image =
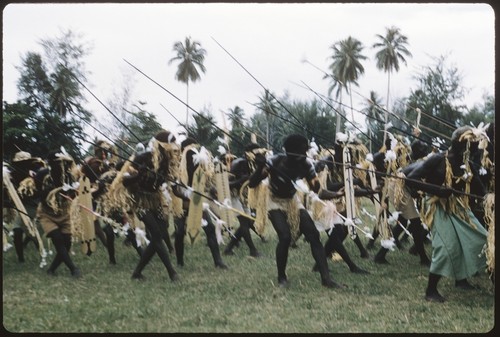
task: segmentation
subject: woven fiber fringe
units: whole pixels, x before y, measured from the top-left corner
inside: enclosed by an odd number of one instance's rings
[[[316,200],[312,202],[313,216],[313,220],[317,221],[323,224],[325,228],[330,228],[334,226],[335,219],[337,219],[336,212],[336,207],[333,201],[328,200],[323,202]]]
[[[189,184],[188,183],[187,161],[187,152],[191,150],[195,151],[196,153],[199,146],[198,144],[191,144],[187,146],[186,146],[183,151],[181,156],[181,160],[179,166],[179,170],[178,170],[180,181],[185,185]]]
[[[493,273],[495,269],[495,195],[496,194],[492,193],[487,194],[484,202],[485,216],[484,216],[488,231],[487,244],[486,254],[488,270]]]
[[[34,178],[28,177],[21,181],[17,190],[20,196],[23,197],[27,196],[28,197],[33,196],[36,190]]]
[[[353,172],[353,176],[356,178],[360,179],[364,185],[365,186],[369,186],[368,179],[368,175],[366,170],[369,168],[370,162],[364,160],[359,163],[361,169],[354,169]]]
[[[58,215],[62,214],[63,211],[67,210],[70,206],[71,201],[68,200],[59,195],[63,191],[61,186],[50,191],[46,198],[46,200],[47,204],[53,212],[54,214],[58,214]]]
[[[322,189],[326,189],[327,188],[327,184],[328,172],[329,172],[327,167],[325,167],[322,171],[318,173],[318,178],[320,185],[320,186]]]
[[[107,197],[103,203],[103,210],[105,214],[111,214],[114,210],[118,210],[127,211],[134,209],[135,203],[133,198],[127,189],[123,184],[123,177],[125,173],[129,171],[132,162],[134,158],[133,155],[123,166],[114,179],[109,188],[107,193]]]
[[[184,213],[183,206],[183,200],[172,193],[171,194],[171,205],[169,205],[169,210],[174,217],[182,217]]]
[[[16,211],[12,208],[3,208],[3,222],[11,224],[15,219],[16,215]]]
[[[193,192],[189,206],[188,213],[186,220],[186,230],[192,242],[196,240],[201,229],[202,224],[203,210],[203,199],[201,195],[194,193]],[[203,168],[200,166],[198,166],[195,171],[193,175],[193,182],[192,186],[193,190],[199,193],[203,193],[205,191],[206,181],[207,177],[205,176]]]
[[[79,206],[79,198],[78,196],[73,199],[73,200],[70,205],[70,214],[71,230],[71,234],[73,238],[77,238],[78,240],[82,240],[83,238],[83,229],[81,223],[81,214],[79,214],[83,211]]]
[[[406,175],[402,172],[397,172],[396,175],[397,179],[391,179],[393,184],[394,184],[394,205],[396,208],[400,208],[400,206],[405,205],[405,201],[403,201],[404,191],[405,185],[405,181]]]
[[[286,205],[288,206],[286,210],[287,215],[290,226],[292,237],[292,241],[295,241],[294,242],[298,239],[300,232],[300,215],[299,211],[300,211],[298,199],[294,198]]]
[[[298,239],[300,232],[299,223],[300,225],[300,210],[302,206],[299,199],[296,195],[291,199],[285,199],[274,197],[272,194],[269,196],[270,200],[269,210],[280,210],[284,212],[287,218],[288,223],[290,226],[290,230],[292,238],[292,241],[296,241]]]
[[[255,220],[254,224],[256,231],[259,235],[263,235],[268,221],[267,210],[268,203],[269,193],[268,185],[262,181],[257,187],[248,189],[248,205],[250,208],[255,210]]]

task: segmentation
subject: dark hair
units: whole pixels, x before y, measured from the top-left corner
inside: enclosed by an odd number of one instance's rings
[[[471,129],[471,127],[466,125],[467,126],[462,126],[457,128],[452,134],[451,138],[451,142],[450,151],[454,152],[455,153],[459,153],[463,152],[466,148],[466,143],[468,142],[460,141],[460,137],[467,131]]]
[[[425,143],[422,141],[418,139],[416,139],[411,145],[411,156],[412,160],[417,160],[424,157],[430,152],[429,146]]]
[[[166,143],[171,143],[175,142],[175,136],[170,132],[166,130],[161,130],[155,135],[155,139],[161,142]]]
[[[55,161],[59,159],[57,155],[57,154],[61,152],[60,150],[53,150],[49,152],[47,156],[47,160],[50,162],[51,162]]]
[[[245,152],[248,152],[253,150],[256,149],[260,148],[261,147],[257,144],[255,143],[251,143],[247,145],[244,149]]]
[[[463,135],[462,134],[471,129],[471,127],[467,125],[466,126],[462,126],[457,128],[452,134],[451,139],[452,143],[455,142],[459,142],[459,138]]]
[[[192,144],[196,144],[198,142],[193,138],[189,137],[187,138],[183,141],[181,143],[181,151],[183,151],[185,147],[186,147]]]
[[[299,134],[294,134],[287,136],[284,141],[283,146],[284,147],[286,152],[288,153],[305,154],[307,151],[309,146],[307,138]]]

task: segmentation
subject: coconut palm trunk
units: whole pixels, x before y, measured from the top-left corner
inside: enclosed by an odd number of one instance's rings
[[[188,125],[189,115],[189,79],[186,83],[186,121],[185,125],[187,126]]]
[[[340,91],[339,96],[339,107],[336,118],[336,132],[335,136],[336,138],[336,134],[340,132],[341,123],[342,105],[342,91]]]
[[[350,100],[351,117],[352,122],[354,125],[354,121],[353,106],[352,93],[351,86],[351,82],[349,82],[349,86]]]
[[[390,78],[391,70],[389,70],[388,73],[388,82],[387,89],[386,108],[384,114],[384,131],[386,128],[386,126],[388,122],[389,101],[390,91]],[[385,144],[387,134],[384,132],[383,140],[383,144]]]

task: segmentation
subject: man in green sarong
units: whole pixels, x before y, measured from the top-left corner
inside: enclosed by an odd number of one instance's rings
[[[475,288],[466,280],[482,270],[486,270],[486,256],[482,252],[487,240],[487,232],[471,211],[469,205],[469,195],[485,196],[486,191],[476,171],[469,158],[477,149],[478,141],[483,137],[487,137],[483,131],[467,126],[457,128],[452,135],[452,145],[446,152],[434,154],[420,164],[407,174],[407,185],[414,190],[420,190],[426,193],[426,208],[425,215],[422,220],[430,227],[432,238],[432,258],[425,297],[427,301],[444,302],[445,298],[437,291],[437,285],[442,276],[455,279],[455,285],[459,288],[469,290]]]

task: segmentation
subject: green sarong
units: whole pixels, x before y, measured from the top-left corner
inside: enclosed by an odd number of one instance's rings
[[[475,227],[458,217],[455,213],[447,213],[439,203],[437,203],[432,225],[431,229],[432,241],[432,259],[430,268],[430,272],[436,274],[458,280],[469,278],[479,271],[482,272],[486,270],[486,257],[483,249],[487,241],[487,231],[479,222],[471,211],[467,209],[467,213]]]

